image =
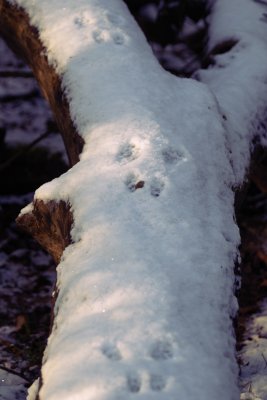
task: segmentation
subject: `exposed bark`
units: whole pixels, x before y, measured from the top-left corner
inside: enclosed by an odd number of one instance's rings
[[[34,202],[33,211],[25,214],[21,214],[17,219],[17,224],[23,229],[32,235],[53,257],[56,263],[59,262],[63,251],[71,242],[70,230],[73,222],[72,214],[69,205],[62,201],[58,202],[53,201],[45,202],[38,200]]]

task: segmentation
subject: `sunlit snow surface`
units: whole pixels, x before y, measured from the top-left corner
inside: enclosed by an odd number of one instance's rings
[[[243,50],[236,54],[237,67],[245,62],[244,69],[224,67],[220,83],[216,84],[220,71],[214,68],[200,74],[217,96],[221,113],[216,99],[207,86],[194,81],[175,78],[161,69],[124,4],[120,0],[74,1],[17,0],[30,14],[32,24],[38,27],[50,61],[62,76],[73,120],[86,143],[79,163],[58,179],[41,187],[36,193],[35,199],[63,199],[71,203],[75,221],[72,234],[75,243],[67,248],[58,267],[59,296],[56,303],[56,317],[44,359],[40,399],[119,400],[131,398],[173,400],[233,400],[239,398],[235,349],[231,317],[236,313],[236,300],[233,296],[234,276],[233,268],[239,242],[239,234],[233,218],[233,187],[242,181],[249,159],[249,149],[254,119],[260,116],[267,99],[266,83],[267,47],[260,34],[267,26],[258,18],[264,7],[250,0],[219,1],[214,13],[214,21],[220,19],[223,5],[239,18],[235,10],[237,6],[249,13],[250,32],[241,25],[236,34]],[[225,35],[228,25],[225,19],[214,34],[215,42]],[[251,57],[251,51],[260,56],[260,60]]]

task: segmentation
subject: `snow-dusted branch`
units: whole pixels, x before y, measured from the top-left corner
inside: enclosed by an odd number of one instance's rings
[[[19,47],[30,62],[47,98],[56,114],[73,164],[78,161],[78,152],[84,142],[80,160],[67,173],[37,190],[34,203],[23,210],[19,220],[36,218],[39,204],[70,204],[66,210],[74,221],[71,232],[72,243],[65,249],[58,267],[58,295],[53,328],[44,357],[39,395],[40,400],[97,399],[116,400],[136,397],[142,399],[225,400],[237,400],[239,396],[232,320],[237,308],[234,292],[234,267],[239,241],[239,233],[234,221],[234,187],[242,183],[249,162],[252,138],[256,135],[264,137],[257,124],[262,120],[267,97],[266,84],[267,47],[264,41],[267,26],[261,17],[264,5],[248,0],[217,0],[211,18],[210,51],[217,47],[214,67],[197,74],[207,85],[195,81],[175,78],[159,66],[143,36],[121,0],[18,0],[10,2],[0,0],[2,32]],[[224,54],[218,54],[219,44],[230,39],[233,43]],[[53,223],[54,213],[49,211],[46,223]]]

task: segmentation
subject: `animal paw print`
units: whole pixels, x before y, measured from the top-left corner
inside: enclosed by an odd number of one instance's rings
[[[164,187],[164,183],[162,179],[156,177],[152,179],[150,186],[150,192],[153,197],[159,197]]]
[[[150,387],[152,391],[156,391],[159,392],[163,390],[166,386],[166,382],[165,377],[159,374],[152,374],[150,377]]]
[[[126,143],[121,146],[117,155],[117,159],[121,164],[125,164],[134,160],[138,157],[138,148],[133,144],[130,143]]]
[[[122,45],[125,43],[126,37],[124,33],[119,30],[111,31],[111,33],[109,29],[96,29],[92,34],[93,38],[95,42],[101,44],[99,43],[110,42],[111,39],[115,45]]]
[[[123,45],[125,42],[125,36],[122,32],[118,31],[116,33],[116,31],[112,33],[112,36],[111,34],[114,44],[119,45]]]
[[[107,358],[112,361],[117,361],[121,360],[122,357],[120,352],[116,345],[111,343],[104,343],[102,347],[102,352],[106,357]]]
[[[183,151],[180,151],[170,146],[169,146],[162,151],[162,155],[165,163],[168,164],[176,164],[182,161],[186,161],[186,157]]]
[[[101,348],[101,352],[106,359],[111,362],[115,362],[114,369],[117,362],[118,364],[118,370],[122,371],[126,369],[124,388],[128,393],[133,395],[144,394],[148,391],[157,392],[161,392],[166,390],[168,382],[168,377],[166,374],[166,368],[167,364],[173,357],[174,353],[172,343],[167,340],[156,340],[151,346],[149,350],[149,356],[151,361],[148,363],[146,367],[140,370],[129,367],[123,358],[123,355],[116,344],[108,342],[104,343]]]
[[[120,147],[116,157],[117,161],[121,164],[126,164],[138,158],[140,150],[137,146],[131,143],[125,143]],[[174,165],[186,161],[187,157],[185,151],[176,149],[171,146],[169,146],[162,150],[162,154],[163,160],[167,165]],[[151,196],[155,197],[159,197],[163,192],[166,181],[165,177],[160,177],[158,172],[156,173],[149,183],[149,188]],[[145,186],[145,181],[138,178],[138,176],[133,173],[129,173],[125,181],[125,184],[128,188],[131,193]]]
[[[142,384],[140,376],[136,373],[134,372],[130,372],[132,373],[128,373],[127,378],[127,387],[129,392],[133,393],[137,393],[139,392],[141,388],[141,384]]]
[[[158,340],[152,344],[150,350],[149,355],[153,361],[151,365],[151,370],[149,370],[144,374],[149,376],[149,389],[155,392],[161,392],[166,388],[167,384],[167,379],[164,373],[164,363],[172,359],[174,354],[173,351],[173,347],[171,342],[167,340]],[[142,382],[142,375],[135,371],[131,371],[127,376],[127,387],[130,393],[137,393],[141,391],[143,386],[145,386],[145,382]],[[158,372],[159,366],[162,370],[162,373]],[[157,372],[154,372],[156,368]]]
[[[133,192],[144,187],[145,186],[145,182],[144,180],[140,180],[134,173],[131,173],[127,175],[125,182],[126,187],[128,188],[130,192]]]
[[[135,394],[139,394],[137,393],[141,392],[142,388],[146,386],[145,382],[142,382],[142,379],[140,375],[136,372],[132,371],[132,372],[127,374],[126,381],[126,387],[129,392]],[[153,374],[149,374],[149,389],[155,392],[160,392],[164,390],[166,386],[166,380],[164,376],[160,374],[155,374],[151,373]]]
[[[108,39],[107,36],[107,35],[105,30],[95,30],[94,32],[93,30],[92,36],[95,42],[99,44],[104,42]]]
[[[86,25],[90,24],[90,21],[87,15],[83,13],[79,14],[81,15],[75,17],[73,21],[74,21],[75,26],[80,29],[85,27]]]
[[[173,347],[171,343],[167,340],[158,340],[151,346],[150,353],[151,358],[158,361],[167,360],[173,358]]]

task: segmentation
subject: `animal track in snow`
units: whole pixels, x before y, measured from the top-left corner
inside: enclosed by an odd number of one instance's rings
[[[152,179],[150,186],[150,191],[151,195],[155,197],[159,197],[164,187],[164,183],[162,179],[156,177]]]
[[[101,348],[103,355],[105,355],[109,360],[114,361],[118,361],[122,359],[121,353],[120,352],[116,345],[111,343],[105,343],[104,345],[103,343],[102,350]]]
[[[93,38],[96,43],[102,43],[107,40],[107,38],[106,31],[104,30],[94,30],[92,34]]]
[[[179,162],[187,160],[186,159],[186,158],[183,151],[180,151],[170,146],[169,146],[162,151],[162,155],[165,162],[165,163],[170,164],[175,164]]]
[[[138,373],[134,372],[132,372],[127,375],[127,387],[130,393],[139,393],[142,387],[142,382],[141,378]],[[164,377],[162,375],[158,374],[151,374],[150,376],[149,383],[150,389],[153,391],[159,392],[163,390],[166,386],[166,381]]]
[[[101,351],[104,357],[112,362],[115,362],[114,367],[115,369],[118,361],[119,363],[118,367],[120,371],[122,366],[124,371],[128,369],[125,376],[125,384],[124,388],[131,394],[138,394],[143,389],[143,391],[150,390],[154,392],[160,392],[166,389],[168,377],[165,376],[167,363],[172,359],[174,354],[172,343],[168,340],[160,339],[151,344],[149,355],[151,359],[148,365],[140,370],[136,370],[126,366],[128,363],[121,353],[116,344],[111,342],[104,342],[101,347]]]
[[[137,393],[140,391],[141,387],[141,380],[138,374],[134,372],[132,372],[127,375],[127,386],[128,390],[132,393]]]
[[[84,27],[85,23],[84,19],[81,17],[75,17],[74,20],[74,24],[79,28],[80,28]]]
[[[166,384],[165,378],[161,375],[157,374],[152,374],[150,377],[150,386],[151,390],[156,391],[161,391],[165,388]]]
[[[133,173],[129,173],[126,178],[125,183],[125,184],[130,191],[133,192],[138,189],[140,189],[144,187],[145,183],[143,180],[138,179],[137,175],[136,175]]]
[[[125,42],[125,37],[123,33],[119,31],[115,32],[114,31],[111,35],[114,43],[118,45],[123,45]]]
[[[126,143],[121,146],[117,155],[117,159],[121,164],[127,163],[134,160],[138,157],[138,151],[137,147],[133,144],[129,143]]]
[[[167,340],[158,340],[151,346],[150,353],[151,358],[152,358],[157,361],[166,360],[173,358],[173,348],[171,342],[170,342]]]
[[[98,29],[94,31],[93,31],[92,35],[95,42],[101,44],[99,43],[110,42],[111,39],[115,45],[122,45],[125,43],[126,37],[122,31],[118,30],[111,31],[108,29],[103,28],[105,29]]]
[[[80,13],[80,15],[76,16],[75,16],[73,21],[75,25],[78,29],[84,28],[91,23],[89,15],[85,12]]]

